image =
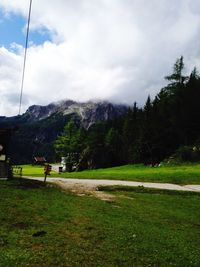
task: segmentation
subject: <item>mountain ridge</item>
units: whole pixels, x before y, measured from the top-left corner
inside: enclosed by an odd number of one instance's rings
[[[116,119],[124,115],[128,111],[128,107],[124,105],[118,105],[107,102],[88,102],[82,103],[69,100],[66,100],[58,103],[51,103],[45,106],[33,105],[28,108],[24,114],[11,117],[0,117],[0,128],[11,128],[15,127],[18,129],[12,136],[10,147],[10,152],[12,156],[12,160],[16,164],[28,163],[32,162],[33,155],[41,155],[46,157],[49,161],[53,161],[55,158],[54,145],[55,141],[62,132],[66,124],[72,119],[78,127],[82,127],[86,130],[88,130],[94,125],[99,122],[103,122]]]
[[[94,124],[97,122],[105,121],[114,119],[123,115],[127,112],[128,106],[120,104],[114,104],[110,102],[106,101],[96,101],[80,102],[76,102],[72,100],[64,100],[57,102],[53,102],[47,105],[33,105],[28,108],[24,114],[16,116],[10,117],[0,116],[0,123],[3,122],[15,121],[19,123],[29,123],[38,122],[56,115],[72,117],[73,118],[75,117],[77,121],[79,121],[80,125],[86,129],[90,128]]]

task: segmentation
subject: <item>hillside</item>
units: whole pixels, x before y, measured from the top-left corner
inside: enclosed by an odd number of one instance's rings
[[[100,102],[86,102],[82,103],[69,100],[57,102],[44,106],[38,105],[33,105],[29,107],[25,113],[20,116],[6,117],[0,116],[0,126],[12,124],[19,125],[27,123],[31,123],[38,122],[54,117],[71,117],[75,119],[81,126],[87,129],[97,122],[105,121],[114,119],[126,113],[128,109],[128,107],[124,105],[119,105],[104,101]]]
[[[127,113],[128,107],[123,105],[118,105],[107,102],[87,102],[83,103],[68,100],[60,102],[52,103],[46,106],[34,105],[29,107],[25,113],[20,116],[8,117],[0,117],[0,128],[17,126],[20,128],[13,137],[12,140],[10,149],[12,153],[14,162],[18,162],[22,163],[31,162],[33,155],[38,154],[46,156],[49,161],[53,160],[54,156],[53,144],[58,135],[61,133],[66,123],[73,119],[78,126],[87,130],[96,123],[115,119]]]

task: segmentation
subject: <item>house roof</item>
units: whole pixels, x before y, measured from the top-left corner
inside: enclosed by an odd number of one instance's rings
[[[34,160],[37,162],[46,162],[46,161],[45,157],[34,157]]]

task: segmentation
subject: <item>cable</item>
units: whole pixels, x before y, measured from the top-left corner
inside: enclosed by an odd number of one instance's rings
[[[32,0],[30,0],[29,11],[28,18],[27,29],[26,36],[25,47],[24,54],[23,69],[22,74],[21,87],[20,94],[19,111],[19,116],[21,112],[22,100],[23,93],[24,81],[26,65],[27,52],[28,46],[29,35],[30,23],[31,14],[32,4]]]

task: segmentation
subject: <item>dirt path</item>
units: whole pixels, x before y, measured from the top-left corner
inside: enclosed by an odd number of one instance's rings
[[[101,186],[111,186],[109,185],[116,186],[114,185],[131,186],[135,187],[142,186],[148,188],[164,189],[169,190],[189,191],[194,192],[200,192],[200,185],[185,185],[183,186],[174,184],[164,183],[158,183],[136,182],[127,181],[113,180],[105,180],[85,179],[81,179],[61,178],[47,178],[47,182],[56,184],[60,187],[65,190],[69,190],[80,196],[88,195],[92,195],[103,200],[111,201],[114,197],[114,195],[100,191],[98,191],[98,187]],[[42,181],[45,179],[42,177],[23,177],[25,178]]]

